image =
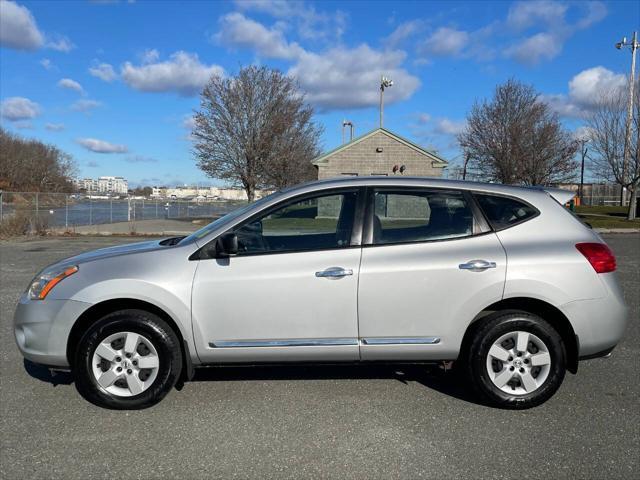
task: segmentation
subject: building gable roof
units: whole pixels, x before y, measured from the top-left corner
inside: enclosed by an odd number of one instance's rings
[[[356,138],[349,142],[339,146],[334,149],[327,152],[316,158],[312,162],[312,164],[317,166],[327,164],[330,157],[373,136],[378,133],[384,134],[422,154],[429,158],[433,163],[433,167],[445,167],[449,164],[446,160],[434,153],[384,128],[377,128]]]

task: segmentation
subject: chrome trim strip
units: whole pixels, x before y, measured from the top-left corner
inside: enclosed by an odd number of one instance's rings
[[[439,337],[389,337],[385,338],[381,337],[374,338],[363,338],[361,342],[365,345],[410,345],[433,344],[437,344],[441,341]]]
[[[298,339],[276,340],[244,341],[215,341],[209,342],[209,347],[214,348],[234,348],[257,347],[287,347],[310,346],[357,346],[359,341],[355,338],[330,338],[328,339]]]

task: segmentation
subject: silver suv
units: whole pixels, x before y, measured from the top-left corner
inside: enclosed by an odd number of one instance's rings
[[[108,408],[131,409],[148,407],[160,401],[176,383],[191,379],[195,367],[229,363],[302,362],[383,362],[424,363],[450,361],[489,403],[508,408],[528,408],[544,402],[557,391],[567,370],[576,373],[579,360],[608,355],[623,336],[628,314],[615,276],[616,260],[602,239],[562,206],[574,195],[570,192],[418,178],[347,177],[302,185],[269,196],[221,218],[189,236],[100,249],[61,261],[40,272],[20,300],[15,315],[15,338],[26,359],[57,369],[72,369],[78,391],[90,401]]]

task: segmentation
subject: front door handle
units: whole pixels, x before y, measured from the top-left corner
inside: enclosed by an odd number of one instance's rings
[[[332,267],[322,271],[315,272],[316,277],[340,278],[345,276],[349,276],[353,275],[353,269],[345,269],[341,267]]]
[[[464,270],[468,270],[478,272],[484,271],[490,268],[496,268],[496,263],[477,259],[479,260],[472,260],[465,263],[459,264],[459,269]]]

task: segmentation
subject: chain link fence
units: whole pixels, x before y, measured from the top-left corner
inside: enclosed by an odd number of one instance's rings
[[[241,206],[246,205],[246,201],[219,200],[196,198],[191,199],[161,198],[145,198],[128,195],[116,197],[89,195],[85,193],[12,192],[0,191],[0,225],[3,231],[20,230],[14,234],[27,234],[51,232],[106,233],[130,233],[161,234],[174,231],[186,232],[191,231]]]

